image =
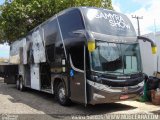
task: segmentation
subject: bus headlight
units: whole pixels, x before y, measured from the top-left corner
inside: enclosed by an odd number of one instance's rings
[[[143,87],[144,85],[144,81],[143,81],[139,83],[138,86]]]

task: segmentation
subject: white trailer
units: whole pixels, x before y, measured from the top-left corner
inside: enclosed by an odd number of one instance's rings
[[[152,49],[150,44],[149,42],[139,41],[140,45],[141,56],[142,62],[143,72],[147,74],[149,76],[154,76],[152,75],[156,72],[160,72],[160,32],[156,32],[158,33],[153,34],[155,33],[152,33],[144,35],[144,36],[149,38],[153,40],[154,40],[155,44],[156,42],[157,48],[157,52],[156,54],[152,54],[151,49]]]

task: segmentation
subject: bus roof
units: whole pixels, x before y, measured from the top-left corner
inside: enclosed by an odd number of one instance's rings
[[[130,21],[127,17],[127,16],[118,12],[102,8],[92,7],[87,7],[83,6],[81,7],[74,7],[66,9],[58,13],[53,16],[36,27],[31,30],[27,35],[28,35],[34,31],[41,26],[42,26],[50,21],[51,21],[57,17],[55,16],[60,16],[64,14],[70,13],[70,11],[80,11],[81,14],[83,18],[85,25],[85,29],[91,31],[95,32],[96,33],[106,34],[108,35],[119,36],[136,37],[136,33],[134,28]]]

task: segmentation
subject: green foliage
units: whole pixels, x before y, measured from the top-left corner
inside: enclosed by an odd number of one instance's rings
[[[1,12],[0,19],[0,42],[6,42],[10,43],[21,37],[25,36],[27,33],[28,32],[35,27],[58,12],[70,7],[83,6],[90,6],[101,7],[111,9],[113,9],[112,6],[111,0],[13,0],[10,2],[11,0],[6,0],[4,4],[0,6],[0,14]]]

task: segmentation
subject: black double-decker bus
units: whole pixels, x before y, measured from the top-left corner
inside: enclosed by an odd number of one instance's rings
[[[38,26],[28,33],[27,36],[17,41],[11,45],[10,60],[12,63],[16,63],[19,67],[19,74],[16,81],[17,87],[18,89],[22,90],[26,87],[50,93],[55,94],[60,104],[66,105],[71,101],[79,102],[86,105],[89,104],[95,104],[115,102],[120,100],[133,99],[143,92],[144,80],[144,76],[142,72],[142,64],[139,44],[137,40],[142,39],[151,42],[152,47],[155,47],[154,43],[148,39],[143,37],[137,36],[132,24],[126,15],[105,9],[90,7],[79,7],[77,8],[72,8],[62,11]]]

